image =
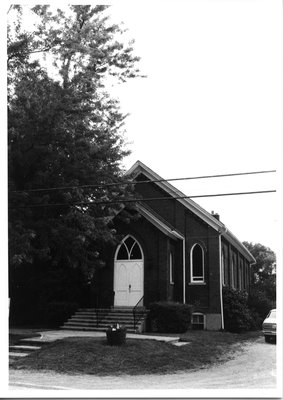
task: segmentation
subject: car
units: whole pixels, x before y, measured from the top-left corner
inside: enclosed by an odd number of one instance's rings
[[[276,342],[276,330],[277,326],[276,317],[276,309],[272,309],[269,313],[266,318],[263,322],[262,327],[262,331],[265,337],[265,341],[268,343],[270,343],[272,341]]]

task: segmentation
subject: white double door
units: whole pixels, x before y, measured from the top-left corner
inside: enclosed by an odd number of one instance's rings
[[[114,306],[131,306],[133,307],[139,302],[143,295],[144,274],[143,267],[143,260],[121,260],[115,261],[114,276],[114,289],[115,295],[114,302]]]

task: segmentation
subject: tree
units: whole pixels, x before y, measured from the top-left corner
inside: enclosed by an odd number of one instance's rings
[[[257,324],[259,328],[263,320],[270,309],[275,307],[276,301],[276,255],[271,249],[259,243],[243,242],[243,243],[255,258],[256,263],[253,267],[253,277],[250,290],[248,303],[250,308],[253,312],[253,314],[258,316],[258,320]]]
[[[276,270],[276,256],[274,252],[269,248],[259,243],[243,242],[244,246],[249,250],[255,259],[256,263],[253,267],[253,279],[254,283],[259,282],[263,282],[270,278],[271,276],[275,274]]]
[[[105,13],[107,6],[71,6],[66,10],[53,11],[47,6],[35,6],[31,10],[38,20],[33,32],[25,32],[22,21],[23,7],[14,5],[11,10],[16,16],[15,26],[9,25],[8,32],[8,104],[9,240],[9,261],[11,270],[28,265],[59,268],[80,268],[88,278],[92,277],[96,268],[104,264],[98,252],[105,242],[116,242],[116,233],[111,224],[112,217],[124,208],[120,201],[128,199],[132,194],[132,187],[125,184],[121,162],[128,152],[125,148],[122,129],[125,117],[120,111],[118,101],[110,96],[104,88],[110,78],[121,82],[141,75],[135,65],[140,58],[133,56],[133,47],[116,39],[124,32],[116,25],[110,24]],[[51,57],[53,61],[52,71],[47,71],[42,64],[43,56]],[[42,58],[35,58],[41,53]]]

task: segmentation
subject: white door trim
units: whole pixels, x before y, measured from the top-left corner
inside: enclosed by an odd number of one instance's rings
[[[127,235],[122,241],[117,248],[115,253],[114,260],[114,270],[113,289],[115,294],[114,299],[114,306],[119,306],[132,307],[136,305],[139,300],[143,297],[144,293],[144,257],[142,248],[139,242],[131,235]],[[139,247],[142,258],[136,259],[130,259],[131,251],[136,243]],[[119,251],[121,246],[125,243],[125,247],[128,253],[128,259],[117,259]],[[117,269],[123,268],[125,274],[123,282],[119,282],[117,278]],[[135,277],[131,276],[131,272],[132,272],[135,267],[136,271],[141,270],[141,273],[137,281],[135,281]],[[131,237],[134,241],[130,249],[125,242],[129,237]],[[119,288],[118,285],[122,285]]]

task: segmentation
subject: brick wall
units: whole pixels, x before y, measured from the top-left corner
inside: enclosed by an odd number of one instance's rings
[[[220,262],[221,252],[219,253],[219,233],[177,201],[173,200],[153,200],[144,204],[149,207],[170,225],[184,235],[186,248],[185,255],[185,277],[186,303],[196,305],[206,313],[217,317],[209,320],[209,324],[214,325],[214,321],[219,321],[220,309]],[[182,240],[172,240],[141,216],[137,221],[133,221],[129,224],[122,222],[117,222],[117,230],[121,235],[131,234],[138,240],[144,252],[144,297],[146,305],[158,300],[166,300],[183,301],[183,245]],[[248,287],[248,276],[247,263],[234,247],[222,238],[225,264],[225,283],[231,287],[232,281],[231,263],[234,258],[235,286],[239,287],[239,265],[242,264],[242,284]],[[190,280],[191,263],[190,256],[191,250],[196,242],[204,249],[204,272],[205,280],[204,284],[194,283]],[[113,276],[115,247],[108,251],[106,259],[106,267],[101,274],[101,287],[106,289],[113,288]],[[168,193],[161,189],[154,182],[137,185],[136,190],[144,197],[168,197]],[[170,251],[174,252],[174,285],[170,284],[169,267],[169,259]],[[140,175],[139,179],[146,180],[145,176]]]

